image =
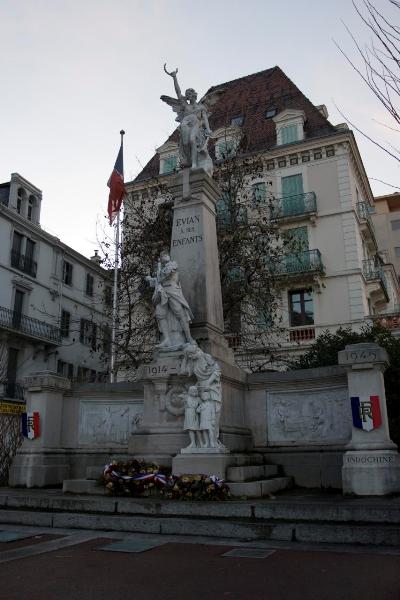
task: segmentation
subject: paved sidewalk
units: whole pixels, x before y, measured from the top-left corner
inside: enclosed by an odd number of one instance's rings
[[[36,536],[23,541],[0,543],[0,581],[1,597],[10,600],[20,600],[26,596],[31,600],[127,600],[205,600],[212,598],[235,600],[337,600],[400,600],[400,554],[380,554],[373,548],[334,551],[302,548],[295,544],[282,548],[279,543],[269,544],[270,552],[264,552],[265,558],[228,557],[224,555],[233,549],[242,552],[255,544],[234,544],[226,540],[217,543],[196,539],[196,544],[185,538],[179,538],[98,532],[59,531],[57,539],[50,539],[46,529],[13,526],[15,530]],[[109,552],[106,547],[116,540],[132,541],[135,549],[148,542],[155,547],[143,552]]]

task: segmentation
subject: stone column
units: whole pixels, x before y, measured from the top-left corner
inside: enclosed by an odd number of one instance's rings
[[[364,343],[345,346],[345,350],[338,353],[339,364],[345,366],[347,371],[349,394],[349,409],[352,413],[353,423],[351,440],[343,457],[342,477],[343,489],[343,494],[370,495],[382,495],[400,491],[400,461],[396,445],[391,441],[389,432],[384,381],[383,374],[388,364],[388,356],[386,350],[373,343]]]
[[[33,374],[25,379],[25,385],[27,392],[27,412],[39,412],[40,426],[40,434],[38,438],[31,440],[26,439],[18,451],[13,461],[10,471],[9,485],[14,486],[38,487],[59,484],[69,476],[69,465],[61,446],[61,438],[64,394],[70,387],[70,381],[51,372],[46,371]]]
[[[172,181],[169,187],[175,200],[171,244],[171,259],[178,261],[180,280],[184,294],[194,315],[194,320],[191,326],[191,332],[203,350],[228,363],[233,363],[233,353],[228,347],[223,335],[224,327],[216,229],[216,203],[221,194],[217,184],[201,169],[190,171],[189,186],[184,186],[184,179],[189,173],[185,172],[178,173]]]

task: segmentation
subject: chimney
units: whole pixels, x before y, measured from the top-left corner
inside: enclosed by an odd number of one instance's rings
[[[98,254],[98,250],[94,250],[94,255],[90,257],[90,260],[98,265],[100,265],[102,261],[101,257]]]

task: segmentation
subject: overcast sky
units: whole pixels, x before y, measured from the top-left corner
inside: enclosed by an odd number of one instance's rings
[[[398,145],[398,134],[376,122],[394,126],[386,112],[358,79],[333,43],[333,38],[354,58],[356,51],[341,21],[345,22],[361,43],[368,41],[368,34],[354,11],[351,0],[286,0],[279,2],[269,0],[104,0],[0,0],[0,182],[9,181],[11,172],[18,172],[43,191],[42,226],[88,257],[98,245],[97,239],[103,237],[108,191],[106,184],[118,153],[120,128],[125,129],[125,181],[132,180],[174,128],[174,114],[159,98],[161,94],[173,95],[172,81],[163,71],[164,61],[170,70],[178,66],[181,88],[194,87],[200,96],[211,86],[278,65],[314,104],[326,104],[333,125],[344,120],[335,107],[335,103],[349,119],[376,138]],[[368,176],[400,186],[398,164],[355,133]],[[370,180],[374,194],[388,194],[392,188]],[[376,5],[390,15],[387,0],[375,0]]]

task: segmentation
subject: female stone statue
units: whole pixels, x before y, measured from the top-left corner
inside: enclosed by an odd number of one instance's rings
[[[182,168],[193,168],[191,169],[203,168],[211,177],[213,169],[212,161],[209,155],[207,147],[209,138],[211,134],[208,118],[209,112],[206,102],[197,102],[197,94],[193,88],[188,88],[183,96],[177,78],[178,69],[169,73],[166,69],[166,65],[164,65],[164,71],[173,78],[177,99],[164,95],[161,96],[161,100],[167,103],[178,114],[176,121],[180,123],[180,162]]]
[[[197,344],[191,337],[189,325],[193,317],[191,310],[183,294],[181,286],[179,282],[178,267],[177,263],[170,258],[169,251],[163,250],[160,254],[157,272],[155,277],[147,276],[146,279],[149,285],[154,288],[154,292],[152,300],[155,307],[155,314],[162,339],[158,347],[161,350],[175,350],[182,347],[185,344]]]
[[[219,424],[222,402],[221,377],[221,370],[218,364],[211,355],[205,353],[196,345],[188,345],[184,350],[184,356],[181,365],[181,374],[190,376],[195,375],[197,380],[198,392],[203,399],[203,391],[207,396],[207,400],[213,403],[214,417],[213,421],[214,425],[213,433],[211,436],[213,447],[222,447],[219,437]],[[207,415],[203,416],[203,420],[209,417],[209,407],[207,404]],[[201,425],[199,429],[204,429]]]

